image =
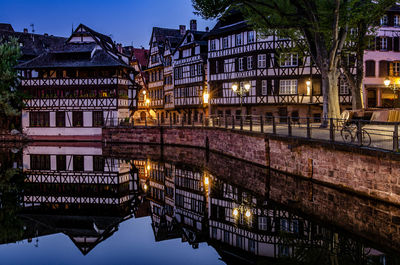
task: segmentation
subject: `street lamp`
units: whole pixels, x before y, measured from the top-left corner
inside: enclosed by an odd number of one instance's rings
[[[243,214],[245,217],[250,219],[252,215],[252,214],[250,209],[246,207],[242,204],[243,205],[239,205],[239,206],[234,208],[232,212],[232,213],[235,218],[239,217],[239,214]]]
[[[209,95],[206,91],[203,95],[203,104],[208,104],[209,102]]]
[[[232,86],[232,90],[237,94],[240,96],[240,107],[242,112],[242,110],[243,98],[244,94],[249,92],[251,87],[251,84],[249,83],[244,83],[246,84],[241,83],[237,84],[235,82]]]
[[[395,106],[395,98],[397,93],[400,89],[400,79],[398,80],[397,81],[397,85],[395,81],[392,85],[390,78],[386,78],[384,81],[384,85],[388,88],[392,89],[393,91],[393,109]]]

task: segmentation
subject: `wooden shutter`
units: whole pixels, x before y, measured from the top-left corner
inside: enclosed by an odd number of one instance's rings
[[[386,61],[380,61],[379,64],[379,77],[384,77],[388,76],[388,62]]]
[[[218,65],[219,67],[219,71],[217,72],[221,73],[224,73],[224,60],[220,60]]]
[[[252,62],[252,69],[257,69],[258,60],[257,55],[253,55]]]
[[[239,70],[239,58],[235,58],[235,72],[238,72]]]
[[[261,91],[262,81],[258,79],[257,81],[256,79],[256,95],[259,96],[261,95]]]
[[[400,45],[399,41],[399,37],[394,37],[393,40],[393,51],[398,52],[400,51],[400,48],[399,45],[400,47],[399,43]]]
[[[376,37],[375,40],[375,50],[381,50],[381,38],[380,37]]]
[[[367,61],[366,62],[366,71],[365,76],[368,77],[375,77],[375,61],[371,60]]]
[[[388,51],[392,51],[393,49],[393,38],[389,37],[387,39],[387,49]]]
[[[275,79],[274,81],[273,79],[274,85],[274,93],[275,95],[279,95],[279,80]]]
[[[266,55],[266,68],[270,68],[271,64],[271,55],[272,54],[268,53]]]

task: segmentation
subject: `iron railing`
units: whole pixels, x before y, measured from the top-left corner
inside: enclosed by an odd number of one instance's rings
[[[326,141],[365,148],[389,151],[399,153],[399,122],[381,122],[358,119],[349,120],[335,119],[328,119],[323,127],[320,118],[302,117],[275,116],[245,115],[247,116],[233,115],[218,116],[212,115],[196,119],[183,119],[182,117],[174,119],[171,117],[162,120],[158,119],[146,119],[142,120],[138,119],[110,119],[105,122],[105,127],[132,128],[138,126],[143,126],[147,127],[154,126],[179,127],[208,127],[223,128],[232,130],[247,131],[255,132],[287,137],[301,138],[311,140]]]

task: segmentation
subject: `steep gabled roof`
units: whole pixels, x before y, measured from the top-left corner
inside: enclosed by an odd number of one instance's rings
[[[182,36],[179,29],[172,29],[156,27],[153,27],[153,31],[152,38],[153,36],[155,37],[155,41],[159,43],[160,42],[164,42],[168,39],[171,43],[171,46],[178,38],[179,40]]]
[[[12,24],[4,23],[0,23],[0,31],[5,31],[14,32],[14,30],[12,26],[10,25]]]
[[[218,35],[222,35],[241,30],[248,28],[250,28],[250,26],[245,20],[241,12],[236,10],[230,10],[220,18],[215,26],[210,32],[206,33],[203,37],[206,38]]]
[[[113,41],[112,41],[111,37],[108,36],[97,32],[87,26],[83,24],[80,24],[71,35],[69,39],[68,37],[67,43],[72,37],[78,36],[76,35],[86,34],[94,36],[92,37],[96,37],[100,40],[112,44],[110,45],[114,45]],[[84,31],[78,31],[81,27]]]

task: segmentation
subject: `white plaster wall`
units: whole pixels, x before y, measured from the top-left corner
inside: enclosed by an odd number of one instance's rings
[[[86,127],[91,127],[93,125],[92,120],[92,112],[90,111],[85,112],[87,111],[83,112],[83,126]]]
[[[71,127],[61,128],[53,127],[55,128],[41,127],[33,127],[29,128],[25,128],[24,131],[27,135],[36,136],[101,136],[102,134],[102,128],[84,127]]]
[[[84,171],[93,171],[93,156],[84,156]]]
[[[49,114],[50,118],[49,116],[50,120],[50,127],[55,127],[56,125],[56,113],[54,112],[50,112]]]

